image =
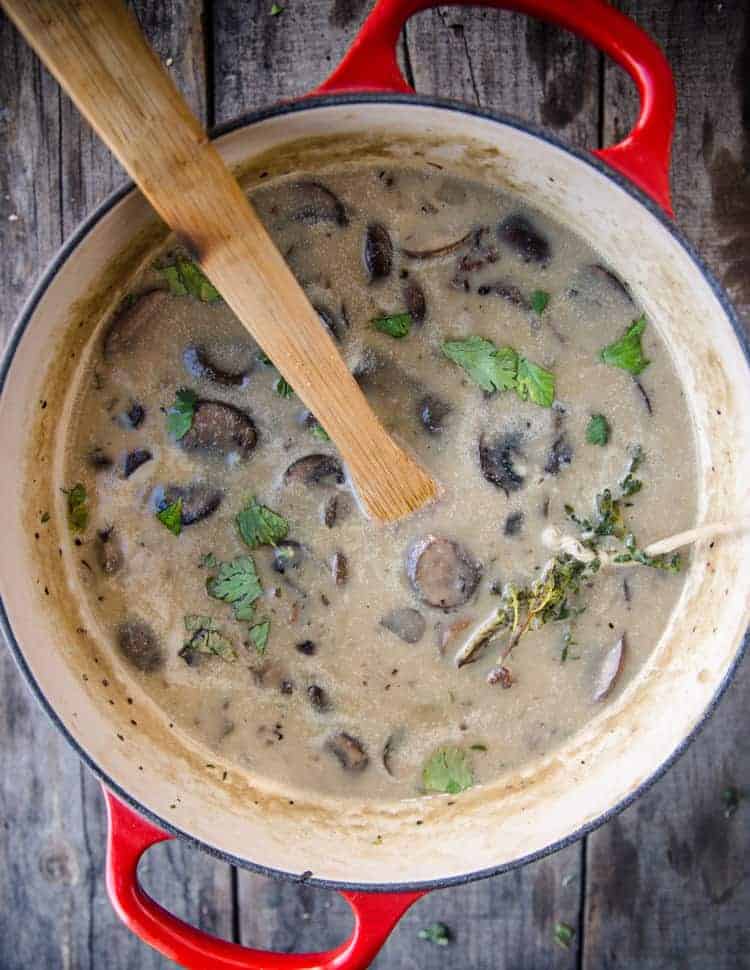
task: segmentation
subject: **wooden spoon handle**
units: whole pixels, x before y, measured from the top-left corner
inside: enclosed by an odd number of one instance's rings
[[[389,437],[346,367],[333,342],[243,192],[145,40],[133,16],[116,0],[2,0],[3,7],[85,116],[141,188],[151,204],[199,262],[231,308],[334,440],[367,512],[381,520],[394,520],[414,510],[436,495],[435,482]]]

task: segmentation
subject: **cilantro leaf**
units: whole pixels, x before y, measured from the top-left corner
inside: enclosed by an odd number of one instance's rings
[[[522,400],[529,400],[542,407],[551,407],[555,398],[555,377],[551,372],[534,363],[523,356],[519,356],[518,360],[517,381],[517,393]]]
[[[176,502],[172,503],[157,511],[156,516],[161,523],[171,532],[176,536],[180,536],[182,525],[182,498],[180,497]]]
[[[254,496],[248,505],[239,512],[236,518],[236,522],[243,541],[252,549],[265,545],[274,546],[288,535],[289,525],[287,520],[269,508],[260,504]]]
[[[262,589],[252,558],[248,556],[241,556],[229,562],[221,562],[216,576],[207,580],[207,591],[211,597],[225,601],[232,606],[237,621],[252,621],[254,612],[254,603],[261,595]]]
[[[608,443],[610,435],[610,427],[605,416],[601,414],[593,414],[590,419],[586,431],[586,441],[590,444],[595,445],[604,446]]]
[[[185,630],[190,636],[179,652],[179,656],[190,663],[196,653],[215,655],[227,661],[236,661],[236,654],[231,642],[218,628],[214,619],[204,615],[189,614],[184,617]]]
[[[202,568],[208,568],[212,569],[217,567],[218,561],[215,555],[211,552],[201,555],[198,565]]]
[[[444,746],[439,748],[433,753],[424,766],[422,775],[424,787],[428,791],[456,794],[470,788],[474,782],[474,777],[469,756],[462,748],[450,746]]]
[[[279,377],[275,383],[274,388],[277,394],[279,394],[282,398],[287,399],[293,395],[294,391],[290,384],[282,377]]]
[[[269,12],[271,16],[276,16],[280,15],[283,11],[284,7],[274,2],[271,7]]]
[[[531,308],[537,315],[541,316],[549,303],[550,295],[548,292],[541,290],[536,290],[532,292],[530,299]]]
[[[575,935],[575,932],[572,927],[565,923],[561,922],[556,922],[554,928],[554,941],[560,946],[565,949],[569,949]]]
[[[375,330],[388,335],[394,338],[399,339],[408,336],[413,321],[410,313],[405,312],[403,313],[385,316],[373,319],[372,324]]]
[[[330,441],[330,437],[323,427],[318,423],[316,422],[310,429],[312,436],[318,440],[323,441]]]
[[[418,931],[418,938],[435,944],[439,946],[445,946],[449,945],[451,938],[450,929],[443,923],[437,922]]]
[[[87,505],[87,493],[84,485],[80,483],[76,483],[67,493],[67,515],[69,526],[73,532],[81,532],[85,530],[88,524],[89,517],[89,513]]]
[[[168,409],[166,421],[167,430],[176,440],[180,440],[191,429],[197,398],[196,393],[189,389],[182,388],[176,392],[174,404]]]
[[[175,295],[181,296],[190,295],[206,303],[215,302],[221,299],[219,292],[207,278],[198,265],[187,259],[178,258],[175,263],[162,269],[161,273],[167,281],[171,292]]]
[[[256,650],[260,656],[264,655],[266,651],[268,638],[270,629],[270,620],[266,619],[251,627],[249,633],[251,640],[254,645]]]
[[[498,350],[492,342],[475,335],[460,340],[446,341],[442,344],[443,355],[463,368],[472,379],[484,390],[488,392],[515,389],[518,364],[518,354],[511,347],[505,347]]]
[[[641,337],[645,329],[647,321],[644,313],[638,320],[633,321],[623,337],[607,346],[600,351],[600,359],[608,365],[618,367],[634,375],[639,375],[651,362],[644,356],[641,343]]]

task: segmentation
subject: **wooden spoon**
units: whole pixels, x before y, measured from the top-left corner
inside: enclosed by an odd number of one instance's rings
[[[96,131],[129,172],[152,205],[196,259],[232,309],[335,442],[366,511],[378,520],[393,521],[417,509],[436,496],[436,483],[394,442],[376,417],[321,322],[236,181],[141,34],[136,20],[118,0],[0,0],[5,10]]]

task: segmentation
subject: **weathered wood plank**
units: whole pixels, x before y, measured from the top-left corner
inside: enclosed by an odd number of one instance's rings
[[[282,0],[283,13],[271,15],[272,0],[216,0],[213,6],[213,86],[214,94],[213,115],[216,124],[224,123],[246,112],[309,91],[324,79],[345,51],[369,9],[368,0],[312,0],[304,5]]]
[[[676,766],[655,787],[624,814],[588,839],[588,897],[585,918],[584,970],[632,966],[644,970],[679,966],[734,970],[747,967],[750,948],[750,806],[744,801],[731,819],[724,818],[721,792],[731,785],[747,789],[750,778],[750,748],[746,728],[746,712],[750,695],[750,674],[746,664],[709,725]],[[737,1],[718,4],[628,0],[617,5],[633,16],[663,45],[676,73],[679,107],[672,174],[677,221],[733,295],[746,320],[750,307],[748,244],[750,240],[750,128],[750,3]],[[605,74],[604,130],[608,142],[622,136],[634,115],[635,99],[629,84],[617,68],[608,65]]]
[[[23,684],[7,651],[0,656],[3,703],[0,718],[0,858],[4,875],[0,882],[0,966],[5,970],[34,966],[82,970],[130,968],[157,970],[173,965],[142,944],[119,923],[106,897],[104,882],[104,810],[98,785],[46,719]],[[4,138],[0,161],[0,244],[4,257],[0,264],[0,304],[3,308],[2,338],[27,293],[66,233],[124,177],[64,100],[56,86],[6,20],[0,16],[0,122]],[[176,843],[154,850],[142,865],[144,883],[172,911],[212,932],[231,936],[233,905],[231,868]],[[163,57],[173,56],[173,69],[196,110],[205,111],[204,43],[200,28],[200,3],[151,1],[137,6],[141,20]]]

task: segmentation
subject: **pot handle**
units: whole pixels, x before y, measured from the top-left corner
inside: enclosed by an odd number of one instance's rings
[[[516,11],[553,23],[585,38],[623,67],[635,81],[640,99],[640,111],[634,127],[627,137],[616,145],[592,153],[633,182],[672,217],[669,181],[669,168],[676,109],[676,93],[672,72],[662,50],[635,22],[602,0],[452,0],[448,5],[461,6],[480,5]],[[396,59],[396,47],[404,25],[414,13],[439,5],[437,0],[378,0],[339,66],[312,95],[348,92],[382,92],[415,93],[401,72]]]
[[[114,909],[123,922],[146,943],[187,970],[366,970],[403,914],[425,892],[393,893],[340,892],[353,910],[355,926],[351,937],[335,949],[321,953],[285,954],[247,948],[206,934],[170,914],[145,892],[138,881],[137,869],[140,858],[149,847],[174,837],[143,818],[103,786],[109,823],[106,868],[107,890]]]

